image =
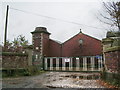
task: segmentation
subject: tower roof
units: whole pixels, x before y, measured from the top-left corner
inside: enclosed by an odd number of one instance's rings
[[[50,33],[48,32],[46,27],[37,27],[36,26],[35,31],[31,32],[32,34],[37,33],[45,33],[50,35]]]

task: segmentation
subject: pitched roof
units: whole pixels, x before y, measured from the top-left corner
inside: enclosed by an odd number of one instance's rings
[[[81,32],[77,34],[72,37],[63,43],[63,44],[67,42],[73,38],[80,34],[82,34],[86,36],[90,37],[99,41],[102,41],[94,37],[88,35]]]

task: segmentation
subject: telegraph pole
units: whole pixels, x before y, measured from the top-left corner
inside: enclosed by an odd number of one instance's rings
[[[5,28],[4,41],[4,46],[6,47],[7,34],[7,27],[8,21],[8,17],[9,5],[7,5],[6,15]]]

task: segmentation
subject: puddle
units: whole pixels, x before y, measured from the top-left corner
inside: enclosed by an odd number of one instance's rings
[[[97,85],[96,80],[99,80],[100,78],[100,74],[96,73],[88,73],[90,74],[86,73],[58,73],[57,75],[55,74],[48,75],[50,81],[45,84],[46,87],[49,88],[53,89],[60,88],[80,88],[95,87],[96,89]],[[99,85],[98,86],[99,88]]]
[[[78,79],[91,80],[98,80],[100,77],[100,75],[80,75],[82,76],[76,75],[65,75],[67,76],[63,75],[65,76],[61,76],[59,77],[64,77],[59,79],[68,78]]]

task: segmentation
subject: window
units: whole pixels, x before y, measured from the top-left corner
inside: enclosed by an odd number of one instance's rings
[[[35,58],[38,59],[38,55],[36,54]]]
[[[60,58],[59,61],[59,67],[62,67],[62,58]]]
[[[40,47],[36,47],[36,50],[40,49],[38,48]]]
[[[83,39],[79,39],[79,44],[82,45],[83,43]]]

